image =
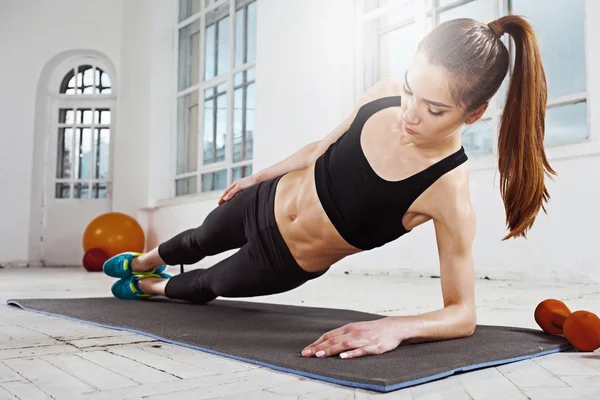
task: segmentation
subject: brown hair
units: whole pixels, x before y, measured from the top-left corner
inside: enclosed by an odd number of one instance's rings
[[[442,23],[423,39],[417,50],[422,51],[430,63],[444,67],[453,76],[449,83],[449,90],[454,101],[466,107],[467,112],[474,111],[489,100],[497,91],[508,72],[510,57],[508,50],[500,38],[505,31],[513,38],[515,46],[515,62],[502,116],[498,139],[498,162],[500,177],[500,190],[506,213],[506,222],[510,232],[502,240],[520,236],[524,237],[533,224],[541,208],[546,213],[544,205],[550,197],[543,178],[556,174],[547,160],[544,147],[545,119],[547,96],[547,85],[536,36],[531,25],[520,16],[508,15],[486,24],[470,19],[457,19]]]

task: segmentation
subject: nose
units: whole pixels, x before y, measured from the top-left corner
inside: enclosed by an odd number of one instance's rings
[[[418,115],[418,111],[416,105],[416,101],[413,99],[407,99],[406,102],[403,101],[404,104],[406,104],[403,114],[403,121],[411,125],[419,125],[420,119]]]

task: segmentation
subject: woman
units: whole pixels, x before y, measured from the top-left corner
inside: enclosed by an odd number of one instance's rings
[[[511,35],[516,45],[516,58],[498,138],[500,189],[506,210],[508,238],[525,237],[540,210],[549,199],[543,175],[555,174],[545,157],[543,141],[547,87],[536,39],[531,26],[519,16],[506,16],[486,25],[468,18],[444,22],[423,39],[404,80],[383,79],[366,92],[349,117],[321,141],[309,144],[282,162],[228,186],[218,205],[198,228],[184,231],[146,254],[120,254],[105,263],[105,273],[121,279],[112,288],[116,297],[130,299],[160,295],[202,304],[219,297],[259,296],[289,291],[325,273],[336,262],[352,254],[382,246],[431,220],[434,224],[439,254],[444,309],[415,316],[392,316],[375,321],[350,324],[327,333],[303,350],[303,356],[351,358],[390,351],[403,342],[439,340],[471,336],[476,326],[472,248],[476,223],[469,193],[469,170],[460,135],[462,125],[474,123],[481,117],[509,70],[509,53],[500,38],[505,32]],[[207,256],[238,248],[237,253],[209,268],[193,270],[171,278],[162,273],[166,265],[193,264]]]

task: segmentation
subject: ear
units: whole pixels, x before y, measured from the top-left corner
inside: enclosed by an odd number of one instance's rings
[[[478,121],[485,112],[487,109],[489,103],[486,102],[481,106],[471,113],[470,113],[465,121],[465,123],[469,125],[474,123]]]

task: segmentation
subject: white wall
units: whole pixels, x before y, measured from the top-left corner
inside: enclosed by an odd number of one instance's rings
[[[354,13],[353,0],[311,0],[295,1],[259,0],[257,42],[257,88],[255,158],[253,169],[257,171],[280,161],[307,143],[322,139],[344,119],[354,106],[354,74],[353,29]]]
[[[118,101],[117,130],[115,137],[114,188],[113,207],[115,211],[124,212],[137,218],[139,209],[169,195],[171,154],[171,145],[174,74],[173,40],[174,36],[173,23],[176,19],[176,2],[156,0],[128,0],[123,3],[123,23],[121,75],[121,83]]]
[[[0,185],[2,189],[0,213],[0,264],[21,265],[38,260],[40,232],[29,226],[42,226],[36,223],[37,215],[36,210],[41,210],[41,180],[32,183],[35,167],[43,163],[43,153],[34,148],[34,132],[36,128],[36,103],[40,78],[46,66],[55,61],[57,55],[74,50],[93,51],[103,55],[118,69],[120,61],[121,13],[122,0],[108,0],[100,2],[89,0],[3,0],[0,9],[0,48],[2,61],[0,65],[0,137],[2,141],[0,148]],[[38,116],[44,116],[44,110],[37,110]]]

